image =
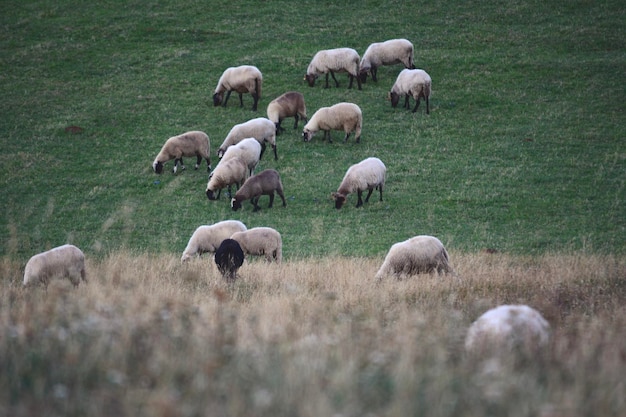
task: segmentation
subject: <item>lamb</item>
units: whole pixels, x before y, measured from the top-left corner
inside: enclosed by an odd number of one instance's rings
[[[222,188],[229,187],[229,194],[231,185],[235,184],[238,189],[248,176],[248,168],[246,163],[239,157],[235,157],[219,163],[215,169],[210,175],[206,190],[206,194],[209,200],[216,200],[220,198]],[[217,189],[217,195],[214,194]]]
[[[258,164],[260,159],[262,149],[261,146],[257,140],[253,138],[245,138],[235,145],[229,146],[228,148],[222,157],[220,163],[236,157],[240,158],[245,162],[250,176]]]
[[[276,128],[274,123],[267,118],[259,117],[236,125],[232,127],[221,146],[219,148],[217,152],[218,157],[222,158],[224,154],[229,147],[238,143],[245,138],[254,138],[261,144],[261,157],[262,157],[268,143],[272,146],[275,158],[277,161],[276,136]]]
[[[357,208],[363,206],[362,194],[364,190],[369,190],[364,202],[368,201],[374,189],[378,189],[380,194],[380,201],[383,201],[383,189],[385,181],[386,168],[382,161],[377,158],[371,157],[351,166],[347,171],[337,191],[332,193],[332,197],[335,201],[335,208],[340,209],[346,201],[347,196],[351,193],[357,192],[358,197]]]
[[[274,195],[275,191],[281,198],[283,203],[283,207],[286,207],[286,203],[283,190],[283,186],[278,172],[271,169],[267,169],[249,178],[237,192],[231,202],[231,206],[234,212],[240,208],[243,201],[250,199],[254,207],[254,212],[260,210],[258,202],[261,195],[269,195],[269,203],[268,208],[273,207]]]
[[[199,256],[207,252],[215,252],[223,240],[228,238],[234,233],[247,230],[246,225],[240,221],[236,220],[226,220],[210,225],[203,225],[198,227],[191,236],[181,258],[181,262],[185,262],[195,255]]]
[[[23,286],[28,286],[43,283],[46,288],[51,279],[56,278],[68,278],[75,288],[78,286],[81,280],[86,282],[85,258],[83,253],[77,246],[66,244],[38,254],[31,257],[25,267]]]
[[[449,263],[449,257],[447,252],[440,240],[435,237],[426,235],[422,235],[413,237],[405,241],[396,243],[392,245],[382,265],[376,275],[376,279],[379,281],[384,277],[388,275],[393,275],[400,279],[403,275],[414,275],[422,273],[432,273],[433,271],[448,273],[453,271]]]
[[[244,261],[244,254],[241,247],[237,241],[229,238],[222,241],[215,253],[214,259],[217,266],[223,277],[229,282],[233,282],[236,278],[236,272],[242,265]]]
[[[170,160],[174,159],[173,173],[176,173],[179,165],[183,171],[185,168],[182,158],[195,156],[198,158],[194,169],[198,169],[203,158],[207,161],[207,172],[211,172],[210,157],[210,143],[208,135],[201,131],[190,131],[180,135],[169,138],[164,145],[152,164],[154,172],[161,175],[163,169],[163,165]]]
[[[291,117],[295,117],[294,129],[297,129],[298,123],[300,118],[306,123],[308,120],[306,112],[306,107],[304,97],[300,92],[295,91],[291,91],[283,94],[270,102],[267,108],[267,116],[275,125],[276,135],[284,131],[285,130],[281,126],[282,121],[286,118]]]
[[[348,88],[352,88],[353,80],[357,79],[358,89],[361,90],[361,82],[359,78],[359,69],[360,57],[356,50],[349,48],[337,48],[335,49],[321,50],[316,53],[309,65],[305,77],[305,79],[312,88],[319,74],[326,74],[326,79],[325,88],[329,88],[328,81],[329,72],[338,88],[339,84],[334,74],[336,72],[348,72],[350,82]]]
[[[416,102],[412,112],[415,113],[420,103],[420,98],[424,98],[426,103],[426,114],[429,114],[429,103],[432,87],[432,80],[428,73],[421,69],[404,69],[399,74],[389,94],[389,98],[394,109],[397,105],[401,95],[406,95],[404,107],[409,109],[409,99],[412,95]]]
[[[261,98],[262,84],[262,74],[257,67],[248,65],[243,65],[236,67],[230,67],[225,70],[219,80],[213,96],[213,102],[215,107],[221,104],[225,107],[232,91],[236,91],[239,95],[240,102],[240,106],[243,107],[242,93],[250,93],[254,99],[252,110],[256,112],[259,99]],[[226,92],[226,96],[224,100],[224,92]]]
[[[377,68],[384,65],[391,65],[401,63],[408,69],[414,69],[414,48],[412,43],[405,39],[393,39],[382,42],[372,43],[366,50],[360,62],[360,71],[359,76],[362,83],[366,82],[368,72],[371,73],[373,81],[377,82]]]
[[[328,139],[329,143],[333,143],[330,136],[330,130],[343,130],[345,133],[344,143],[347,142],[348,138],[353,131],[355,135],[356,143],[360,143],[362,124],[362,113],[360,107],[353,103],[342,102],[329,107],[323,107],[317,110],[305,126],[303,132],[303,139],[307,142],[320,130],[324,130],[324,139]]]
[[[269,227],[257,227],[246,231],[234,233],[231,237],[239,243],[245,254],[260,256],[264,256],[268,262],[274,261],[279,264],[282,259],[282,239],[280,233],[274,229]]]

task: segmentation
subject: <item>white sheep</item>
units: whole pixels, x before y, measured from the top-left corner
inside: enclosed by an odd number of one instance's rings
[[[348,73],[350,82],[348,88],[352,88],[353,80],[357,79],[358,89],[361,90],[361,82],[359,78],[359,69],[360,57],[356,50],[349,48],[337,48],[335,49],[321,50],[316,53],[308,66],[305,79],[312,88],[320,74],[326,74],[326,79],[325,88],[329,87],[328,82],[330,73],[338,88],[339,84],[334,74],[336,72],[344,72]]]
[[[268,262],[274,261],[280,263],[282,259],[282,239],[280,233],[274,229],[269,227],[256,227],[240,232],[235,233],[230,237],[239,243],[244,253],[257,256],[264,256]]]
[[[271,145],[276,160],[277,160],[276,137],[276,127],[274,123],[268,119],[263,117],[259,117],[233,126],[227,135],[217,152],[217,156],[221,159],[229,147],[238,143],[245,138],[254,138],[261,144],[261,158],[265,151],[267,142]]]
[[[404,275],[414,275],[422,273],[443,272],[447,273],[452,271],[449,261],[449,257],[447,252],[440,240],[435,237],[426,235],[419,235],[411,238],[405,241],[396,243],[392,245],[382,265],[376,275],[376,279],[379,280],[388,275],[393,275],[400,278]]]
[[[317,110],[305,126],[303,132],[303,139],[307,142],[320,130],[324,131],[324,138],[331,142],[330,130],[343,130],[345,134],[344,142],[347,142],[348,138],[353,131],[358,144],[361,138],[362,122],[362,113],[360,107],[353,103],[342,102],[329,107],[323,107]]]
[[[362,83],[366,82],[368,72],[371,73],[373,81],[377,81],[377,68],[384,65],[391,65],[401,63],[408,69],[414,69],[414,47],[412,43],[405,39],[392,39],[382,42],[378,42],[370,44],[363,56],[360,63],[360,79]]]
[[[206,190],[206,194],[209,200],[215,200],[220,198],[222,188],[228,187],[230,194],[232,185],[235,184],[238,189],[248,177],[248,165],[239,157],[235,157],[219,163],[210,175]],[[215,191],[217,191],[217,195],[215,195]]]
[[[285,130],[281,126],[282,121],[286,118],[291,117],[295,117],[294,129],[296,129],[300,118],[305,123],[308,121],[304,96],[299,92],[295,91],[291,91],[283,94],[270,102],[267,108],[267,116],[275,125],[276,135]]]
[[[340,209],[346,201],[347,195],[356,192],[358,196],[357,208],[363,206],[362,194],[364,190],[369,190],[364,202],[368,201],[374,189],[378,189],[380,194],[380,201],[383,201],[383,189],[385,181],[386,168],[383,162],[377,158],[371,157],[351,166],[347,171],[337,191],[332,194],[337,209]]]
[[[432,89],[432,80],[428,73],[421,69],[404,69],[399,74],[389,94],[389,97],[391,101],[392,107],[396,107],[401,96],[405,94],[405,102],[404,107],[409,109],[409,98],[413,97],[416,102],[412,112],[415,113],[420,103],[420,98],[424,98],[426,103],[426,113],[429,114],[429,101]]]
[[[46,287],[51,279],[67,277],[75,287],[78,286],[81,280],[86,282],[85,258],[83,253],[77,246],[66,244],[38,254],[31,257],[25,267],[23,285],[25,286],[43,283]]]
[[[225,107],[233,90],[239,94],[240,106],[243,107],[243,102],[242,95],[245,93],[250,93],[254,99],[252,110],[256,112],[259,99],[261,98],[262,84],[263,77],[261,72],[257,67],[248,65],[244,65],[236,67],[229,67],[224,71],[219,80],[213,96],[213,102],[215,107],[221,104]],[[224,100],[224,92],[226,92],[226,96]]]
[[[174,158],[174,163],[173,172],[176,173],[179,166],[184,170],[185,168],[182,158],[195,156],[198,158],[194,169],[198,169],[203,158],[206,160],[208,173],[211,169],[210,162],[210,143],[208,135],[201,131],[190,131],[167,139],[161,150],[155,159],[152,165],[153,169],[157,174],[161,174],[163,170],[163,165]]]
[[[181,262],[185,262],[195,255],[199,256],[207,252],[215,252],[222,242],[227,239],[234,233],[247,230],[245,224],[240,221],[234,220],[226,220],[210,225],[203,225],[198,227],[191,236],[181,258]]]
[[[234,212],[240,208],[243,201],[250,199],[254,207],[255,212],[261,209],[258,204],[260,196],[265,195],[269,196],[269,203],[268,208],[273,207],[274,195],[275,191],[281,198],[283,203],[283,207],[286,207],[286,203],[282,184],[279,173],[275,170],[271,169],[267,169],[247,179],[243,185],[236,193],[231,202],[231,206]]]
[[[258,164],[260,159],[262,149],[260,144],[255,138],[245,138],[235,145],[229,146],[220,161],[222,163],[236,157],[241,158],[246,164],[248,168],[248,175],[252,175],[254,170]]]
[[[550,337],[550,325],[538,311],[526,305],[502,305],[484,312],[469,328],[465,340],[465,349],[470,358],[497,361],[489,364],[497,368],[506,363],[514,364],[518,359],[531,359],[541,352],[548,344]]]

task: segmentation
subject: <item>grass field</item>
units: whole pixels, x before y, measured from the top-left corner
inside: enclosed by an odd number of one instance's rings
[[[351,2],[225,1],[94,2],[6,0],[0,4],[0,139],[0,168],[0,415],[233,416],[621,416],[626,415],[626,310],[626,188],[626,7],[619,1],[503,2]],[[364,117],[362,143],[344,142],[336,131],[333,143],[301,141],[301,126],[278,137],[278,162],[265,155],[259,167],[279,170],[287,193],[287,208],[278,207],[232,212],[226,198],[214,202],[205,198],[206,171],[194,171],[189,158],[184,173],[155,175],[150,166],[166,138],[190,130],[205,130],[215,151],[233,125],[263,115],[270,100],[290,89],[304,93],[310,117],[317,108],[348,100],[361,106]],[[348,45],[362,54],[371,42],[406,37],[416,45],[415,62],[434,79],[430,115],[391,108],[386,96],[401,67],[381,67],[378,84],[368,80],[361,91],[347,88],[347,77],[339,75],[340,88],[308,87],[302,78],[315,51]],[[481,377],[463,355],[462,344],[467,326],[488,308],[505,303],[524,303],[539,309],[553,326],[551,346],[536,362],[489,380]],[[279,266],[248,260],[234,286],[223,284],[209,256],[181,266],[180,256],[195,227],[231,218],[250,226],[271,226],[282,232],[285,262]],[[436,235],[448,247],[457,276],[424,276],[374,285],[372,278],[391,244],[419,234]],[[73,290],[63,281],[47,289],[21,289],[24,265],[31,255],[64,243],[74,243],[86,253],[89,283]],[[355,195],[337,212],[330,198],[349,166],[369,156],[379,157],[389,169],[383,203],[374,200],[357,210]],[[264,74],[263,96],[256,113],[248,95],[240,109],[234,96],[226,108],[214,108],[210,98],[224,68],[243,64],[257,65]]]

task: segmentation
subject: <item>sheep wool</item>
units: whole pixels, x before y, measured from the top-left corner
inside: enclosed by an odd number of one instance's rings
[[[27,286],[41,283],[47,286],[50,280],[57,278],[68,278],[75,287],[78,286],[81,280],[86,282],[85,258],[83,253],[77,246],[66,244],[38,254],[30,258],[25,267],[23,285]]]
[[[426,113],[429,114],[429,101],[432,89],[432,81],[430,75],[421,69],[404,69],[399,74],[389,94],[389,97],[391,101],[392,107],[396,108],[401,96],[405,94],[405,102],[404,107],[408,109],[410,97],[413,97],[416,102],[412,112],[415,113],[420,103],[420,99],[424,97],[426,104]]]
[[[297,129],[299,119],[302,119],[305,124],[308,121],[304,96],[299,92],[295,91],[291,91],[283,94],[270,102],[267,108],[267,116],[270,121],[274,123],[276,132],[278,134],[284,131],[281,124],[284,119],[290,117],[294,117],[295,121],[294,125],[294,129]]]
[[[240,157],[235,157],[219,163],[215,169],[210,175],[206,190],[206,194],[209,200],[214,200],[219,199],[222,189],[229,186],[229,193],[231,185],[235,184],[238,189],[248,176],[248,168],[245,162]],[[217,196],[214,194],[217,189]]]
[[[334,74],[336,72],[343,72],[348,73],[350,82],[348,88],[352,88],[353,80],[357,79],[358,89],[361,90],[361,82],[359,78],[359,69],[360,57],[356,50],[349,48],[334,48],[336,49],[321,50],[316,53],[308,66],[305,78],[311,88],[313,87],[317,78],[321,74],[325,74],[326,83],[324,88],[328,88],[329,74],[331,75],[338,88],[339,84]]]
[[[226,220],[210,225],[203,225],[198,227],[191,236],[181,258],[181,262],[187,261],[195,255],[199,256],[207,252],[215,252],[223,240],[228,239],[234,233],[247,230],[245,224],[237,220]]]
[[[257,67],[249,65],[243,65],[236,67],[230,67],[225,70],[221,76],[214,92],[213,98],[214,106],[218,106],[221,104],[225,107],[230,96],[233,90],[239,94],[240,106],[243,107],[243,100],[242,95],[245,93],[250,93],[254,99],[252,110],[256,112],[261,95],[263,79],[261,71]],[[226,91],[226,97],[223,96]]]
[[[239,243],[245,254],[260,256],[264,256],[268,262],[274,261],[281,264],[282,258],[282,239],[280,233],[274,229],[269,227],[255,227],[245,231],[235,233],[230,237]]]
[[[260,160],[262,148],[258,141],[253,138],[245,138],[235,145],[229,146],[221,160],[220,163],[227,161],[232,158],[239,158],[245,162],[249,172],[249,175],[252,175]]]
[[[161,150],[155,159],[152,166],[155,173],[161,174],[163,170],[163,165],[167,162],[173,159],[174,163],[173,172],[176,173],[179,166],[184,170],[183,157],[191,157],[196,156],[197,159],[195,169],[199,168],[203,158],[207,161],[207,171],[211,172],[210,157],[210,143],[208,135],[201,131],[191,131],[170,138],[166,141]]]
[[[384,65],[392,65],[402,63],[407,69],[414,69],[414,47],[412,43],[405,39],[392,39],[382,42],[378,42],[370,44],[363,56],[360,63],[360,77],[362,84],[366,81],[368,72],[371,73],[373,81],[377,81],[377,68]]]
[[[368,202],[371,195],[374,189],[378,189],[380,194],[380,201],[383,201],[383,189],[385,181],[386,172],[386,168],[383,162],[377,158],[371,157],[351,166],[347,171],[337,191],[331,195],[335,201],[335,208],[340,209],[346,201],[347,195],[356,192],[358,196],[357,208],[363,205],[362,195],[363,191],[368,190],[365,202]]]
[[[236,278],[236,274],[238,270],[242,265],[245,259],[243,251],[238,242],[230,238],[222,241],[221,243],[215,252],[214,259],[219,271],[227,282],[233,282]]]
[[[305,142],[310,141],[315,134],[320,130],[324,131],[324,139],[328,139],[330,144],[332,141],[330,135],[330,130],[342,130],[345,132],[344,143],[347,141],[351,133],[354,132],[356,143],[360,143],[363,118],[361,108],[354,103],[342,102],[329,107],[323,107],[317,110],[305,126],[303,130],[303,138]]]
[[[376,279],[379,280],[388,275],[392,275],[398,277],[416,275],[422,273],[432,273],[436,271],[439,273],[448,273],[453,271],[449,263],[449,256],[444,246],[438,238],[426,235],[419,235],[411,238],[405,241],[396,243],[392,245],[382,265],[376,275]]]
[[[224,141],[217,151],[218,158],[222,158],[227,149],[231,146],[237,144],[246,138],[253,138],[259,142],[261,146],[261,158],[265,150],[268,143],[274,151],[275,160],[277,160],[276,137],[276,128],[274,123],[268,119],[263,117],[259,117],[243,123],[237,124],[231,128]]]

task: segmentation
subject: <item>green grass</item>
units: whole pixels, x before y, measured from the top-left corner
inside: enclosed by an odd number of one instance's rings
[[[0,158],[0,185],[3,196],[0,206],[0,254],[24,260],[36,252],[71,241],[93,257],[123,247],[150,252],[181,252],[195,227],[228,218],[239,219],[251,226],[272,226],[283,234],[285,256],[382,256],[391,244],[417,234],[435,234],[448,246],[464,252],[490,248],[517,254],[582,251],[624,254],[626,218],[626,116],[624,111],[626,71],[625,7],[619,1],[488,2],[343,2],[206,2],[192,1],[137,2],[5,1],[0,8],[0,135],[4,148]],[[337,131],[332,144],[322,143],[318,134],[310,144],[301,142],[301,128],[278,137],[279,160],[263,159],[259,168],[275,168],[281,173],[288,198],[288,208],[266,209],[267,199],[262,199],[262,212],[231,212],[226,199],[210,203],[204,194],[207,173],[190,169],[179,175],[154,175],[151,163],[166,138],[193,128],[208,132],[215,151],[232,125],[264,114],[268,101],[290,89],[304,93],[310,117],[317,108],[341,101],[354,101],[364,110],[363,142],[343,144]],[[417,67],[427,69],[434,81],[430,116],[391,108],[385,97],[401,67],[382,67],[377,85],[369,81],[361,90],[347,90],[346,76],[340,76],[340,88],[307,87],[302,77],[316,50],[349,45],[362,54],[371,42],[403,36],[414,42]],[[357,211],[354,196],[345,208],[337,212],[329,199],[349,165],[370,156],[379,156],[389,169],[384,203],[372,202]],[[233,99],[227,108],[213,108],[210,98],[221,73],[227,66],[254,64],[264,73],[264,90],[258,113],[250,111],[250,96],[241,110]],[[84,132],[70,135],[64,128],[76,124]]]

